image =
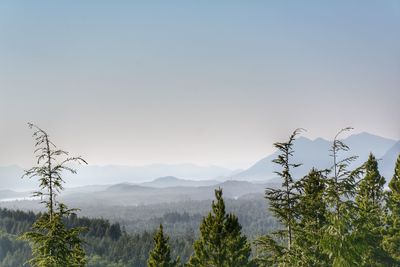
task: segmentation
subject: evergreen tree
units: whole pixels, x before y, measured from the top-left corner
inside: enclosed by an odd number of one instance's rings
[[[179,259],[176,259],[174,262],[171,258],[170,251],[170,247],[168,243],[169,238],[164,236],[163,230],[163,226],[160,224],[159,230],[156,233],[154,237],[154,242],[155,244],[153,250],[150,252],[148,261],[147,262],[147,266],[150,267],[172,267],[179,266],[178,261],[179,263]]]
[[[396,260],[400,262],[400,156],[399,154],[395,167],[394,174],[389,184],[389,190],[387,198],[387,206],[388,212],[386,220],[387,227],[384,238],[383,242],[383,246],[386,251]]]
[[[361,232],[356,228],[357,210],[353,199],[356,192],[356,181],[362,172],[362,168],[357,168],[354,170],[348,170],[348,166],[358,157],[352,156],[339,159],[340,152],[348,152],[350,149],[344,142],[339,139],[340,135],[353,129],[351,127],[347,127],[338,132],[334,139],[331,150],[333,161],[333,165],[331,171],[333,175],[326,180],[327,186],[325,192],[325,202],[329,211],[327,214],[328,222],[323,228],[323,235],[320,241],[322,250],[332,261],[332,266],[338,267],[349,266],[358,266],[362,260],[362,256],[367,248],[367,246]]]
[[[42,214],[32,226],[32,231],[24,233],[21,237],[30,242],[32,249],[32,257],[28,262],[31,266],[38,267],[80,267],[86,264],[84,253],[81,247],[82,241],[79,236],[83,229],[79,228],[66,229],[62,219],[71,215],[76,210],[67,208],[64,204],[59,202],[56,198],[63,188],[62,171],[77,172],[67,165],[73,162],[79,162],[87,163],[81,157],[67,157],[68,153],[57,148],[51,141],[48,134],[43,130],[33,124],[29,124],[30,128],[35,129],[33,136],[36,142],[35,147],[35,151],[37,159],[37,166],[26,171],[24,175],[30,178],[38,177],[40,186],[40,190],[33,193],[33,196],[41,198],[46,208],[46,213]],[[66,155],[64,160],[59,158]]]
[[[324,175],[327,171],[319,171],[313,168],[300,182],[298,186],[301,193],[299,200],[298,208],[300,215],[299,225],[302,227],[310,226],[315,229],[321,229],[325,224],[327,220],[326,215],[327,210],[324,201],[324,193],[326,188]]]
[[[189,261],[188,266],[197,267],[211,266],[218,267],[245,267],[251,264],[249,260],[251,249],[246,237],[241,232],[241,226],[238,221],[237,217],[233,214],[226,214],[224,201],[222,197],[222,189],[215,190],[216,201],[212,201],[212,210],[203,220],[200,226],[200,238],[194,242],[194,252]]]
[[[294,258],[297,262],[297,266],[327,266],[331,264],[326,254],[323,253],[320,247],[320,243],[323,233],[323,228],[327,223],[327,212],[326,205],[324,201],[324,195],[326,186],[325,181],[326,170],[320,171],[313,169],[304,177],[300,180],[298,186],[301,193],[297,207],[299,215],[299,221],[295,229],[297,237],[294,243],[296,248],[295,252],[301,252],[299,253],[294,253]]]
[[[326,198],[328,206],[334,210],[334,215],[340,218],[341,214],[341,209],[348,209],[352,204],[351,198],[356,194],[356,188],[355,181],[361,173],[361,168],[352,171],[348,170],[349,164],[350,164],[359,157],[355,156],[351,156],[340,159],[339,156],[341,152],[348,152],[350,149],[339,137],[344,133],[353,129],[350,126],[339,131],[334,138],[330,152],[333,160],[333,165],[331,169],[333,176],[328,179],[327,178]]]
[[[292,163],[291,159],[294,153],[293,145],[297,136],[303,129],[296,129],[292,134],[287,142],[279,142],[274,144],[280,153],[273,161],[283,169],[275,173],[282,179],[282,188],[267,188],[265,197],[268,201],[270,208],[269,208],[279,221],[286,229],[275,232],[273,235],[267,235],[259,238],[256,243],[259,248],[260,253],[257,260],[260,264],[264,264],[267,266],[271,264],[276,264],[279,262],[282,266],[286,265],[290,265],[289,260],[289,256],[294,240],[294,228],[296,225],[297,210],[296,205],[298,204],[299,194],[297,186],[291,174],[293,168],[301,167],[301,164]],[[278,242],[276,242],[283,239],[286,241],[286,246]]]
[[[384,192],[383,188],[385,184],[385,180],[383,176],[380,175],[378,168],[378,163],[376,159],[373,154],[370,154],[368,159],[363,168],[365,173],[364,178],[360,181],[358,190],[356,198],[356,202],[360,210],[366,213],[373,213],[380,212],[381,210],[384,198]]]
[[[357,222],[358,232],[362,234],[364,241],[363,243],[368,244],[368,247],[363,256],[362,266],[390,266],[393,262],[388,254],[383,250],[382,245],[383,238],[382,233],[384,229],[383,225],[384,213],[383,207],[384,201],[384,189],[385,181],[384,177],[380,175],[378,168],[378,163],[375,157],[371,153],[363,168],[365,173],[364,178],[360,181],[356,198],[356,202],[358,210],[358,215]]]

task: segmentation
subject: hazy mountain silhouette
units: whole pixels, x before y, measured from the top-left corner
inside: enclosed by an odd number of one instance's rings
[[[129,206],[144,205],[160,203],[185,201],[194,200],[207,200],[215,198],[214,189],[223,188],[225,197],[230,198],[239,198],[246,195],[256,194],[259,195],[264,193],[266,187],[272,187],[278,185],[270,184],[257,184],[245,181],[226,181],[215,185],[203,186],[183,186],[161,187],[152,187],[134,184],[124,183],[113,185],[102,191],[87,193],[81,193],[65,194],[62,198],[67,204],[76,205],[102,203],[102,205],[114,206]]]
[[[207,180],[218,179],[231,175],[232,171],[228,169],[216,166],[201,166],[193,164],[177,164],[173,165],[163,164],[152,164],[154,165],[136,166],[120,166],[116,165],[102,166],[77,166],[78,174],[73,174],[65,173],[64,179],[69,187],[79,187],[91,185],[107,185],[127,182],[136,184],[151,181],[160,177],[170,176],[181,177],[187,179],[200,180]],[[23,173],[23,168],[16,166],[10,166],[6,167],[0,167],[0,189],[10,189],[20,191],[30,190],[37,188],[35,179],[20,179]],[[208,181],[204,185],[210,184]]]
[[[303,176],[313,167],[320,169],[330,168],[332,165],[332,159],[330,149],[333,142],[318,138],[313,140],[303,137],[299,137],[294,144],[295,153],[292,162],[295,163],[302,163],[303,165],[293,170],[293,175],[298,178]],[[360,157],[352,164],[351,168],[359,165],[366,161],[371,151],[378,159],[384,157],[385,153],[395,145],[397,141],[366,133],[352,135],[344,139],[344,143],[350,147],[350,151],[340,153],[339,158],[356,155]],[[232,179],[249,180],[256,180],[267,181],[276,177],[275,171],[279,170],[278,166],[271,161],[277,157],[277,151],[257,162],[247,170],[232,176]],[[393,168],[392,161],[389,156],[381,160],[381,172],[387,172],[387,168]],[[397,154],[394,150],[391,154]],[[387,165],[384,161],[388,161]]]
[[[161,188],[173,187],[182,186],[189,187],[208,186],[218,184],[219,182],[215,180],[194,180],[182,179],[172,176],[167,176],[165,177],[161,177],[154,180],[150,182],[147,182],[141,183],[141,185],[150,187]]]
[[[69,193],[104,191],[104,185],[127,183],[151,187],[162,188],[180,186],[192,187],[214,185],[223,180],[239,180],[269,182],[277,181],[275,171],[280,169],[271,161],[277,157],[277,151],[257,162],[246,170],[238,172],[216,166],[200,166],[193,164],[178,164],[174,165],[162,164],[156,164],[144,166],[78,166],[78,175],[65,174],[65,178]],[[358,155],[359,157],[351,167],[360,166],[366,159],[371,151],[379,160],[380,172],[388,179],[393,173],[395,159],[399,153],[400,142],[367,133],[360,133],[348,137],[343,140],[350,148],[349,152],[340,154],[339,157]],[[330,156],[331,141],[320,138],[313,140],[300,136],[295,142],[294,147],[295,151],[293,162],[304,164],[293,172],[296,178],[302,177],[313,167],[321,169],[330,168],[333,160]],[[17,166],[0,167],[0,189],[9,189],[17,191],[24,191],[36,188],[36,179],[29,180],[20,178],[23,173],[23,169]],[[93,187],[84,187],[89,185],[98,185]]]
[[[37,188],[38,183],[36,179],[30,179],[26,178],[22,179],[22,175],[24,174],[24,170],[20,167],[16,165],[10,165],[12,166],[8,166],[0,167],[0,190],[3,189],[10,189],[19,191],[23,191],[30,190],[33,188]]]
[[[380,171],[382,175],[386,178],[386,181],[390,181],[394,174],[395,165],[398,157],[400,154],[400,141],[395,144],[383,155],[382,159],[379,163]]]
[[[28,192],[17,192],[10,190],[0,190],[0,201],[2,201],[10,199],[20,198],[29,197],[30,195],[30,193]]]

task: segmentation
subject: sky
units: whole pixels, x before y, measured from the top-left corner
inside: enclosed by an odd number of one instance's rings
[[[115,164],[138,165],[157,163],[194,163],[204,165],[217,165],[232,168],[245,168],[273,151],[273,142],[285,140],[296,127],[307,128],[306,137],[331,139],[342,127],[353,126],[355,132],[368,132],[400,141],[400,0],[281,1],[49,1],[0,1],[0,165],[16,164],[26,166],[33,163],[33,140],[26,122],[33,122],[47,130],[55,143],[71,153],[84,156],[90,164],[101,165]]]

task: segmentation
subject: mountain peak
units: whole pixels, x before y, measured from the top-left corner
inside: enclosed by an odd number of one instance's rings
[[[311,140],[301,135],[294,143],[294,148],[293,161],[297,163],[302,163],[303,165],[293,170],[294,177],[302,177],[313,167],[321,169],[331,168],[332,163],[332,159],[329,152],[332,144],[333,143],[322,138],[318,138]],[[360,165],[367,159],[370,152],[372,152],[377,158],[381,158],[387,151],[393,147],[393,151],[392,154],[396,154],[398,148],[395,146],[396,141],[365,132],[355,134],[345,137],[344,142],[349,146],[350,150],[347,155],[358,155],[359,157],[353,164],[351,167]],[[272,179],[276,177],[275,171],[279,171],[279,167],[271,161],[278,156],[279,151],[275,151],[274,153],[260,160],[246,170],[231,177],[232,178],[242,180],[249,180]]]
[[[160,177],[153,180],[153,182],[174,182],[183,180],[184,179],[180,179],[174,176],[163,176],[165,177]]]
[[[363,132],[352,134],[346,138],[346,140],[357,139],[361,140],[370,139],[378,139],[384,141],[395,142],[395,140],[388,138],[383,137],[378,135],[363,131]]]

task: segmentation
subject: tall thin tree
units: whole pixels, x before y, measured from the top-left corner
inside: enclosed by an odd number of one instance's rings
[[[277,158],[272,161],[281,167],[281,170],[275,173],[281,178],[282,182],[281,188],[267,188],[266,190],[265,197],[269,204],[269,208],[279,221],[286,229],[274,232],[272,236],[268,235],[263,236],[256,240],[260,252],[258,259],[259,263],[267,265],[279,262],[288,262],[288,257],[293,245],[294,233],[293,228],[295,227],[297,214],[296,206],[299,200],[299,191],[292,175],[292,170],[302,165],[291,161],[295,151],[293,147],[297,136],[304,130],[302,129],[297,129],[290,135],[288,142],[278,142],[273,145],[278,149],[279,153]],[[286,240],[286,246],[283,246],[276,241],[282,239],[282,238]]]
[[[83,251],[81,247],[82,241],[79,235],[83,229],[79,228],[66,229],[63,222],[63,218],[73,214],[76,209],[68,209],[66,205],[58,201],[57,197],[62,190],[64,181],[62,177],[62,171],[68,171],[72,173],[77,173],[74,169],[70,167],[70,163],[88,163],[80,157],[68,157],[68,152],[57,148],[51,140],[47,132],[32,123],[28,123],[29,127],[34,130],[33,136],[35,140],[35,152],[37,161],[37,165],[26,171],[23,177],[38,178],[39,184],[39,190],[33,193],[33,197],[40,197],[41,203],[45,205],[47,211],[32,225],[32,231],[26,233],[21,237],[31,243],[33,257],[29,261],[29,265],[37,267],[57,267],[84,266],[86,262]]]

